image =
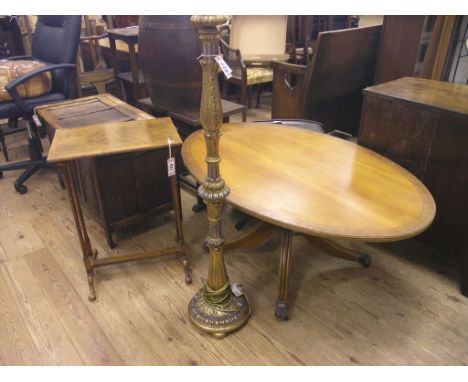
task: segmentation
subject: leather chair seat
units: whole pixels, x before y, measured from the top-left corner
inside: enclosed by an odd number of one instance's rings
[[[66,98],[64,94],[58,93],[52,93],[41,96],[30,98],[24,100],[27,105],[33,107],[33,108],[37,106],[55,102],[64,100]],[[12,101],[7,101],[5,102],[0,102],[0,118],[19,118],[23,116],[24,112]]]

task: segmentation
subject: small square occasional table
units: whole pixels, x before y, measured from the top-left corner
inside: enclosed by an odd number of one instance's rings
[[[97,256],[97,251],[93,249],[88,236],[74,179],[72,166],[73,162],[78,159],[157,149],[168,147],[168,138],[173,146],[179,146],[183,143],[169,117],[157,119],[123,122],[108,123],[70,129],[57,129],[48,156],[48,162],[65,164],[65,181],[67,190],[86,269],[90,291],[89,300],[93,302],[96,298],[94,283],[94,268],[109,265],[169,255],[177,255],[184,267],[186,283],[191,283],[191,274],[188,257],[185,251],[185,247],[181,219],[181,205],[178,196],[178,181],[175,173],[170,177],[172,197],[175,211],[176,245],[172,247],[128,254],[118,255],[100,259]]]

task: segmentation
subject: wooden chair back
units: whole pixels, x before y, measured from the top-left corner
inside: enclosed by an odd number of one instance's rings
[[[103,57],[99,41],[102,39],[107,38],[107,31],[99,35],[96,26],[96,20],[91,18],[87,15],[83,15],[84,29],[79,41],[88,43],[87,44],[91,60],[92,69],[87,71],[85,68],[85,58],[83,55],[83,51],[80,47],[77,59],[78,82],[79,80],[78,93],[79,97],[84,96],[89,90],[89,85],[96,90],[99,95],[107,92],[106,84],[114,80],[114,72],[112,68],[107,68],[105,61]]]
[[[320,32],[312,60],[308,66],[274,63],[274,72],[272,118],[298,118],[314,120],[325,124],[327,131],[334,130],[341,130],[353,134],[357,133],[362,105],[362,90],[372,84],[376,64],[381,26],[371,26],[373,27],[353,28],[343,30]]]
[[[311,106],[315,104],[361,91],[366,87],[372,84],[377,57],[381,26],[371,26],[373,27],[356,28],[343,30],[323,32],[319,34],[317,46],[312,61],[307,70],[304,85],[307,89],[306,106]]]
[[[249,55],[276,54],[284,54],[286,49],[287,16],[273,15],[263,16],[265,15],[237,15],[232,17],[230,32],[230,40],[229,44],[231,48],[240,50],[244,56]]]

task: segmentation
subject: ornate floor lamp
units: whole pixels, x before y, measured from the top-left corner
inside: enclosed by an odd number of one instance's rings
[[[200,117],[207,148],[207,177],[198,190],[198,194],[203,198],[206,204],[209,224],[209,236],[207,240],[210,258],[209,262],[208,279],[202,289],[198,291],[189,304],[188,310],[191,321],[197,327],[203,331],[209,332],[218,338],[223,338],[226,334],[239,328],[248,320],[251,312],[247,297],[240,292],[233,293],[227,274],[223,256],[224,239],[221,230],[221,216],[224,200],[230,191],[220,174],[219,165],[220,161],[219,150],[220,127],[222,123],[222,112],[218,81],[218,65],[215,58],[218,54],[217,32],[216,25],[226,22],[226,16],[191,16],[191,22],[200,26],[200,38],[202,42],[202,54],[200,60],[202,67],[203,79]]]

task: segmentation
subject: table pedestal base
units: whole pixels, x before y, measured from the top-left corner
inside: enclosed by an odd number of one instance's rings
[[[283,229],[283,235],[279,269],[279,293],[275,309],[275,316],[281,320],[288,320],[289,318],[287,299],[288,295],[288,287],[290,263],[290,257],[292,246],[292,240],[293,232],[287,229]],[[257,223],[248,228],[243,232],[226,240],[224,250],[235,249],[244,249],[253,247],[268,238],[271,232],[275,227],[268,223],[259,220]],[[368,268],[371,263],[371,258],[368,254],[357,253],[336,243],[329,239],[307,235],[303,235],[306,240],[313,246],[322,250],[325,254],[349,261],[357,262]]]
[[[88,297],[89,301],[96,301],[96,295],[94,281],[94,269],[98,267],[123,263],[170,255],[176,255],[184,267],[186,283],[191,283],[192,281],[189,259],[185,252],[185,248],[181,220],[181,211],[180,200],[178,196],[177,176],[171,176],[171,190],[175,213],[176,239],[177,244],[173,247],[143,252],[139,252],[98,259],[98,254],[97,250],[92,248],[85,224],[78,195],[77,194],[73,177],[72,164],[69,160],[66,164],[65,182],[70,202],[83,256],[83,261],[86,269],[89,288],[90,292]]]

